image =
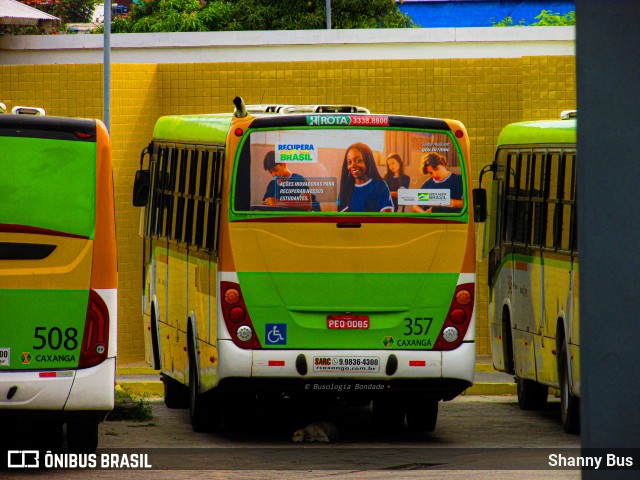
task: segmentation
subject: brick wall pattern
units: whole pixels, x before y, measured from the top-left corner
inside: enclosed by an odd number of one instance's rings
[[[144,360],[144,353],[141,311],[141,280],[142,241],[139,235],[139,210],[131,205],[132,185],[141,150],[150,141],[154,123],[159,116],[169,114],[212,113],[231,111],[233,98],[239,94],[247,103],[328,104],[353,104],[365,106],[374,113],[415,115],[459,119],[466,125],[470,138],[475,187],[479,169],[492,160],[498,136],[503,126],[515,121],[559,118],[560,111],[576,108],[575,56],[533,56],[516,58],[437,59],[334,61],[308,61],[243,63],[114,64],[111,68],[111,130],[113,150],[119,270],[119,360],[121,364]],[[0,100],[9,107],[18,105],[41,106],[51,115],[103,118],[103,68],[101,64],[61,65],[0,65]],[[490,353],[486,275],[486,264],[478,266],[477,354]]]

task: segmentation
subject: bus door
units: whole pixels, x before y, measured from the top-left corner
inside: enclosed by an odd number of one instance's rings
[[[530,207],[532,218],[530,247],[532,252],[538,277],[536,282],[531,285],[536,287],[533,296],[538,300],[533,303],[532,315],[535,317],[536,325],[534,340],[534,346],[536,358],[536,378],[538,382],[546,384],[554,383],[556,378],[555,368],[549,368],[555,361],[554,355],[555,347],[555,332],[557,315],[557,302],[549,301],[549,291],[553,291],[558,280],[554,266],[553,257],[549,255],[545,245],[547,238],[549,220],[553,218],[553,212],[549,210],[550,184],[549,168],[552,168],[554,153],[546,148],[533,149],[531,160],[530,169],[531,186],[530,193]],[[553,329],[553,336],[548,334]],[[555,307],[556,313],[552,311]]]
[[[574,312],[575,279],[574,264],[572,252],[575,232],[571,230],[572,220],[575,213],[575,151],[548,150],[546,164],[549,171],[549,177],[555,180],[549,184],[546,206],[546,227],[543,241],[544,289],[546,302],[544,312],[544,320],[541,330],[543,340],[544,362],[555,364],[558,346],[556,341],[557,333],[561,328],[565,333],[565,339],[571,338]],[[542,361],[539,373],[545,372],[545,377],[539,380],[557,385],[557,370],[552,368],[544,368]]]
[[[514,345],[513,351],[518,353],[514,359],[515,374],[525,379],[535,377],[535,363],[534,338],[538,322],[534,313],[539,311],[540,268],[536,253],[531,248],[531,238],[532,212],[530,207],[532,154],[528,149],[508,148],[501,155],[506,154],[505,179],[507,185],[504,233],[505,256],[500,274],[499,288],[509,303],[508,308],[499,313],[502,319],[502,335]]]

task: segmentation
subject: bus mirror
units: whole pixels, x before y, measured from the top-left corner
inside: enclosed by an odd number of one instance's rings
[[[487,193],[485,189],[479,188],[475,188],[472,192],[473,197],[474,209],[474,222],[479,223],[485,222],[487,218]]]
[[[133,206],[140,207],[147,206],[149,198],[150,182],[150,174],[149,170],[138,170],[135,176],[133,194]]]
[[[480,264],[496,246],[496,235],[498,223],[498,216],[497,211],[498,199],[501,194],[502,184],[500,180],[492,180],[487,183],[487,189],[473,189],[474,209],[474,219],[476,222],[476,243],[477,247],[476,258]]]

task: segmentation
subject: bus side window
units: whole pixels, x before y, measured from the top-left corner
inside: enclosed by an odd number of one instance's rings
[[[559,248],[565,251],[569,251],[573,248],[572,239],[572,225],[574,220],[575,202],[575,163],[574,155],[570,153],[564,153],[562,157],[562,162],[564,178],[562,191],[561,206],[562,214],[561,216],[562,220],[559,226],[560,230],[559,235]]]
[[[197,169],[198,163],[197,152],[194,146],[188,146],[185,150],[185,155],[187,159],[185,170],[185,190],[184,194],[185,198],[184,231],[183,241],[188,245],[194,245],[193,232],[194,234],[194,212],[196,207],[195,192],[195,186],[197,175]]]
[[[220,216],[222,205],[221,201],[224,169],[225,154],[225,150],[221,147],[211,151],[212,163],[210,170],[210,176],[207,200],[209,206],[207,214],[207,227],[205,231],[207,236],[205,245],[208,250],[216,253],[218,249],[218,233],[220,225]]]
[[[185,190],[187,171],[187,158],[188,152],[182,144],[175,149],[174,157],[176,161],[175,178],[175,188],[173,192],[174,202],[173,226],[172,239],[178,242],[182,242],[184,238],[184,225],[185,203]]]
[[[168,149],[163,146],[157,146],[157,150],[153,155],[150,164],[151,190],[151,199],[149,217],[148,233],[151,235],[162,236],[166,233],[164,230],[167,221],[166,217],[166,213],[169,203],[167,192],[169,182],[167,169],[168,167]]]
[[[505,229],[504,238],[507,243],[519,243],[529,245],[531,238],[531,222],[532,215],[530,197],[530,174],[531,152],[525,150],[509,151],[507,158],[507,170],[505,174],[508,178],[508,184],[506,198],[507,203],[506,208]]]
[[[555,152],[547,155],[546,170],[547,174],[546,183],[547,193],[546,198],[547,224],[544,247],[548,249],[555,249],[557,245],[557,239],[559,211],[559,207],[558,200],[560,157],[559,153]]]
[[[530,192],[529,189],[530,182],[529,178],[530,170],[531,152],[527,151],[519,152],[516,173],[516,185],[517,183],[515,224],[514,241],[520,243],[529,245],[531,236],[531,205],[529,201]]]
[[[195,206],[196,210],[194,217],[195,225],[195,233],[194,242],[198,248],[203,248],[205,244],[204,232],[206,231],[205,214],[207,207],[206,191],[209,168],[209,151],[202,148],[197,148],[198,164],[197,176],[194,188],[198,199]]]
[[[546,218],[544,206],[544,176],[543,172],[545,161],[546,152],[542,151],[534,152],[532,163],[532,178],[531,199],[533,206],[532,245],[539,247],[543,244],[544,233],[546,228]]]
[[[236,211],[246,211],[250,210],[251,200],[251,158],[249,142],[246,142],[239,156],[239,163],[236,170],[236,176],[235,180],[236,184],[234,188],[235,192],[235,200],[234,207]]]
[[[162,157],[163,161],[158,173],[159,177],[159,194],[161,201],[161,222],[159,231],[159,235],[167,238],[171,238],[171,229],[173,222],[174,203],[173,188],[175,181],[175,147],[167,145],[162,149]]]
[[[505,194],[505,215],[504,222],[503,237],[506,243],[512,243],[514,240],[514,225],[516,213],[516,203],[515,199],[517,191],[515,181],[515,170],[516,166],[517,152],[505,152],[506,160],[506,167],[505,172],[507,188]]]

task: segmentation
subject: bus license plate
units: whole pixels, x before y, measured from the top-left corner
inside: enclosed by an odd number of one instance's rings
[[[313,368],[314,372],[344,372],[375,373],[380,371],[380,361],[378,357],[365,357],[343,356],[319,356],[313,358]]]
[[[347,330],[360,329],[368,329],[370,325],[369,317],[364,315],[327,315],[327,329],[343,329]]]

